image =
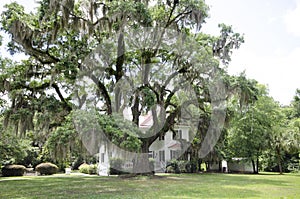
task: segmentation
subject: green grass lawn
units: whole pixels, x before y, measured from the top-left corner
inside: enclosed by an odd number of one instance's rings
[[[74,174],[70,175],[61,174],[50,176],[14,177],[0,178],[0,198],[6,199],[7,198],[103,198],[149,198],[153,199],[160,198],[256,198],[300,198],[300,174],[288,174],[282,175],[265,173],[258,175],[224,174],[195,174],[161,175],[153,178],[145,177],[140,177],[123,179],[116,177],[83,176]]]

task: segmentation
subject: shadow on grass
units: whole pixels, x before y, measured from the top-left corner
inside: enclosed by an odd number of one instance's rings
[[[274,172],[261,172],[258,174],[254,174],[252,175],[265,176],[282,176],[287,174],[284,173],[282,174]]]
[[[63,175],[8,178],[0,178],[0,190],[7,190],[0,194],[0,198],[16,198],[20,197],[27,198],[32,198],[33,194],[38,194],[39,198],[68,198],[250,198],[248,197],[260,198],[268,190],[273,190],[274,187],[283,189],[288,188],[289,179],[287,174],[282,178],[282,175],[264,175],[225,174],[164,174],[154,177],[121,178],[114,176],[107,177],[91,176]],[[262,186],[266,188],[259,189]]]
[[[285,179],[280,178],[285,176],[277,174],[215,174],[208,173],[206,174],[200,174],[200,176],[203,175],[208,177],[203,179],[206,181],[215,181],[213,182],[219,181],[215,184],[223,185],[221,184],[240,186],[238,187],[243,187],[251,185],[259,186],[260,185],[282,186],[288,186],[289,182],[289,181]]]
[[[288,181],[276,179],[268,179],[262,178],[256,179],[243,176],[244,177],[236,176],[230,176],[230,179],[234,180],[235,184],[239,185],[240,186],[248,186],[250,184],[257,185],[262,184],[266,185],[281,186],[287,186]]]
[[[172,195],[162,195],[159,197],[163,198],[167,197],[168,198],[258,198],[261,194],[261,192],[243,188],[243,189],[231,187],[225,187],[227,188],[221,187],[215,187],[215,188],[199,191],[201,190],[189,190],[187,194],[187,192],[183,193],[176,193],[176,192]],[[176,197],[176,196],[180,196],[181,197]]]

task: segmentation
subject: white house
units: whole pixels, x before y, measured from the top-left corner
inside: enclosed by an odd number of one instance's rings
[[[176,125],[173,131],[169,131],[163,136],[158,138],[153,142],[149,148],[149,158],[154,158],[154,168],[156,172],[164,172],[166,168],[168,160],[179,158],[186,150],[190,140],[189,131],[189,127],[185,125]],[[109,160],[117,156],[116,152],[113,150],[108,150],[107,146],[102,145],[99,149],[99,175],[108,175],[110,165]],[[140,117],[140,121],[139,127],[142,132],[145,132],[150,129],[153,124],[152,116],[150,115]],[[122,169],[129,170],[133,168],[133,163],[132,159],[123,158],[128,160],[124,164]],[[127,154],[130,156],[130,153]],[[189,154],[188,157],[189,160]]]

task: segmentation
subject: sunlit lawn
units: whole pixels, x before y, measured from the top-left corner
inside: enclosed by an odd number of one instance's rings
[[[300,198],[300,174],[290,174],[280,175],[274,174],[249,175],[233,174],[196,174],[162,175],[153,178],[145,177],[140,177],[123,179],[115,177],[84,176],[75,174],[69,175],[62,174],[51,176],[18,177],[0,178],[0,198],[76,198],[134,198],[191,198]]]

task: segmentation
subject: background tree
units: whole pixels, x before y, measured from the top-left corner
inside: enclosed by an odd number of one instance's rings
[[[228,146],[231,153],[231,157],[239,157],[246,158],[252,162],[253,168],[253,173],[258,173],[259,163],[259,158],[267,147],[267,136],[271,133],[272,121],[275,114],[272,105],[270,105],[271,98],[266,95],[266,88],[256,85],[258,92],[256,96],[257,100],[245,109],[238,109],[234,118],[231,122],[230,127],[228,138]]]
[[[293,109],[293,113],[292,117],[295,118],[300,118],[300,89],[296,89],[296,90],[295,94],[294,99],[293,99],[291,104]]]

